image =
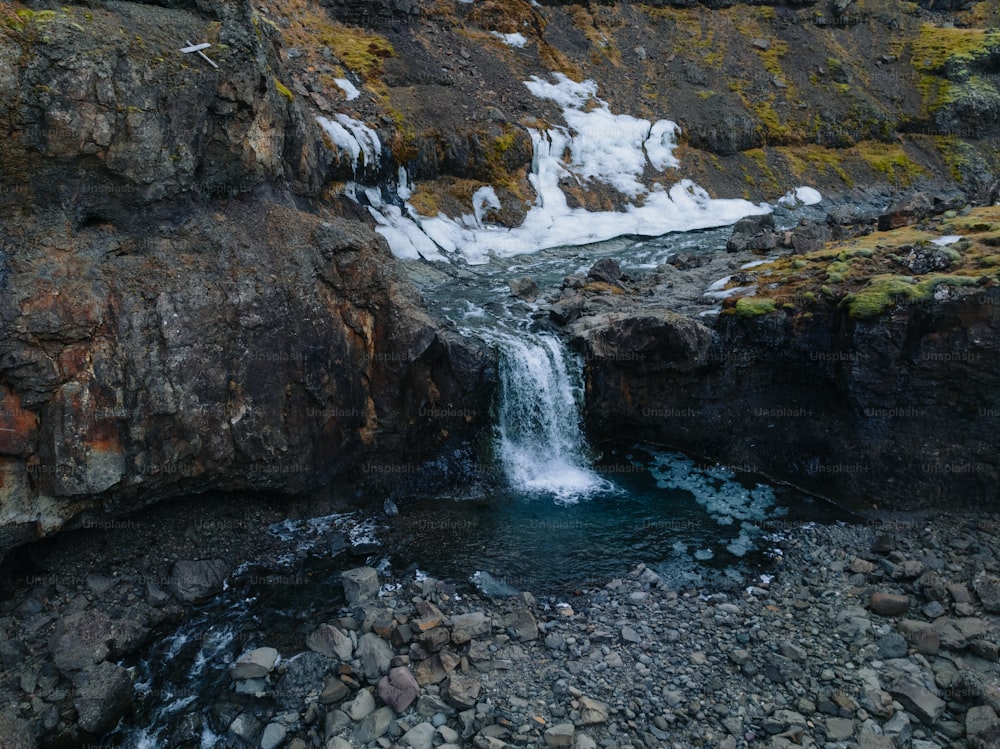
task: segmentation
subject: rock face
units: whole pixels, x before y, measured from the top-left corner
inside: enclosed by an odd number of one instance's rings
[[[792,482],[804,488],[860,506],[871,502],[904,508],[947,502],[997,503],[1000,467],[993,439],[997,410],[982,404],[994,403],[995,373],[1000,371],[1000,296],[991,290],[940,302],[929,309],[901,308],[870,321],[855,320],[839,310],[796,321],[779,314],[758,316],[722,315],[712,327],[689,317],[642,308],[631,313],[612,312],[579,319],[566,328],[586,358],[587,423],[592,436],[642,438]]]
[[[247,2],[206,2],[199,13],[131,3],[80,14],[72,7],[12,35],[0,34],[0,121],[11,135],[0,146],[2,231],[0,246],[0,553],[65,526],[106,524],[116,515],[162,498],[205,491],[257,489],[293,494],[315,488],[367,461],[382,484],[392,485],[393,471],[376,469],[422,460],[449,439],[459,442],[476,432],[487,416],[492,374],[489,356],[474,343],[442,330],[423,310],[378,237],[362,223],[333,215],[354,216],[351,205],[312,203],[330,177],[351,171],[325,144],[310,112],[277,86],[279,38]],[[204,39],[217,18],[213,67],[175,52],[178,38]]]

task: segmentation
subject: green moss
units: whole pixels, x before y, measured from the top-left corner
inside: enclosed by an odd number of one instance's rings
[[[738,299],[735,306],[736,314],[742,317],[754,317],[773,312],[777,309],[774,300],[766,298],[750,297],[743,297]]]
[[[871,319],[881,314],[896,303],[915,303],[932,299],[935,289],[942,284],[957,286],[972,286],[977,283],[977,279],[965,276],[935,275],[921,281],[916,281],[910,277],[885,274],[874,276],[859,292],[845,296],[843,303],[851,317],[858,319]]]
[[[856,152],[872,169],[893,183],[903,185],[910,185],[917,179],[926,175],[926,171],[920,165],[913,161],[902,147],[898,144],[891,144],[866,142],[856,145]]]
[[[294,97],[293,93],[276,78],[273,79],[276,90],[290,102],[294,101]]]
[[[990,48],[1000,45],[1000,32],[974,28],[940,27],[926,23],[921,26],[919,34],[912,44],[912,64],[918,71],[931,73],[942,72],[949,66],[959,66],[973,63],[989,54]]]

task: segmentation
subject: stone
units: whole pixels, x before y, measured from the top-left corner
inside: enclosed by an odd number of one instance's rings
[[[327,749],[354,749],[353,745],[348,741],[340,737],[331,737],[324,748]]]
[[[110,590],[118,581],[113,578],[98,574],[88,574],[85,579],[86,585],[95,595],[100,596]]]
[[[393,721],[393,711],[388,707],[382,707],[371,713],[362,720],[355,731],[355,737],[358,743],[363,744],[367,744],[385,735],[389,729]]]
[[[932,655],[937,653],[941,646],[940,637],[932,625],[926,622],[911,620],[901,620],[898,626],[900,631],[904,636],[909,644],[916,648],[919,653]]]
[[[375,709],[375,701],[371,691],[365,689],[360,690],[352,701],[343,706],[343,710],[353,721],[358,722],[362,720],[372,713]]]
[[[49,639],[49,646],[54,664],[62,671],[67,671],[83,669],[103,660],[111,654],[109,644],[112,621],[102,610],[87,609],[61,618],[57,623]]]
[[[610,707],[605,703],[582,695],[579,699],[581,716],[579,721],[581,725],[593,725],[607,722],[610,714]]]
[[[594,263],[588,271],[587,277],[592,280],[612,284],[618,283],[622,277],[622,273],[621,268],[618,262],[612,258],[604,258]]]
[[[380,584],[376,569],[366,566],[346,571],[340,574],[344,589],[345,597],[349,605],[355,606],[376,598],[379,592]]]
[[[921,608],[921,612],[930,619],[935,619],[944,615],[946,611],[943,605],[936,599],[925,604]]]
[[[401,745],[413,749],[433,749],[433,741],[436,731],[435,727],[430,722],[424,722],[418,724],[406,732],[400,740]]]
[[[229,572],[228,566],[223,560],[215,559],[213,560],[184,560],[175,562],[169,576],[167,587],[180,602],[187,603],[193,603],[202,601],[216,594],[222,590],[222,584]]]
[[[878,640],[877,645],[880,657],[886,659],[906,657],[908,646],[906,638],[901,634],[897,632],[891,632]]]
[[[947,703],[928,689],[907,676],[890,685],[888,689],[889,693],[925,725],[933,725],[944,713]]]
[[[419,641],[423,648],[430,652],[435,652],[439,651],[451,641],[451,635],[446,627],[436,627],[424,632],[419,636]]]
[[[536,301],[538,294],[538,288],[535,282],[530,277],[526,276],[525,277],[515,278],[508,281],[511,296],[530,303]]]
[[[772,655],[765,664],[764,671],[765,677],[775,683],[784,684],[789,681],[803,678],[804,673],[801,667],[786,657],[778,655]]]
[[[826,723],[827,739],[834,742],[850,740],[854,733],[855,724],[852,719],[842,718],[827,718]]]
[[[897,711],[892,717],[883,724],[883,733],[891,739],[896,747],[901,747],[907,746],[912,735],[912,729],[910,720],[907,714],[902,711]]]
[[[466,710],[474,707],[481,691],[481,682],[476,678],[452,674],[445,682],[442,694],[445,701],[458,710]]]
[[[855,558],[849,566],[850,572],[857,574],[862,574],[867,575],[875,571],[875,566],[872,562],[859,558]]]
[[[332,677],[327,679],[324,689],[319,696],[319,703],[326,705],[335,704],[341,702],[349,696],[351,690],[339,679]]]
[[[353,643],[350,637],[339,629],[326,623],[320,625],[306,637],[306,644],[309,649],[322,655],[342,661],[349,661],[353,654]]]
[[[76,687],[76,694],[74,705],[78,714],[78,723],[81,729],[91,734],[100,735],[111,729],[130,706],[133,696],[133,684],[128,671],[121,666],[106,661],[89,667],[76,676],[74,680]]]
[[[377,684],[377,693],[384,703],[393,709],[397,715],[402,713],[418,699],[420,688],[414,675],[408,667],[397,667],[390,670],[387,676],[382,678]]]
[[[870,599],[870,610],[877,615],[888,617],[897,617],[906,613],[910,606],[910,600],[909,596],[886,593],[874,593]]]
[[[970,707],[967,712],[965,719],[965,729],[966,733],[970,738],[997,730],[1000,726],[1000,719],[998,719],[997,713],[990,707],[985,705]]]
[[[447,674],[440,656],[436,654],[431,657],[417,663],[414,669],[414,674],[418,685],[423,686],[430,684],[436,684],[447,678]]]
[[[800,662],[805,660],[807,654],[805,649],[799,646],[789,642],[781,642],[779,645],[779,652],[790,660]]]
[[[267,725],[264,730],[260,742],[260,749],[277,749],[284,741],[287,735],[287,728],[280,723],[275,722]]]
[[[972,594],[965,585],[956,583],[947,585],[947,590],[951,598],[955,603],[968,604],[972,602]]]
[[[286,709],[299,709],[308,695],[325,683],[325,677],[332,664],[327,658],[311,651],[307,651],[298,654],[286,660],[280,679],[275,686],[275,696],[278,702]],[[249,682],[237,682],[238,685]]]
[[[987,640],[977,639],[969,643],[969,649],[975,655],[988,661],[997,661],[1000,657],[1000,648],[997,644]]]
[[[859,736],[858,741],[858,749],[896,749],[892,739],[884,735],[881,735],[866,731],[862,731]]]
[[[451,633],[451,641],[456,645],[463,645],[478,636],[491,634],[492,630],[492,625],[489,618],[484,613],[476,611],[452,617],[450,621]]]
[[[363,635],[359,640],[356,655],[361,664],[361,669],[368,681],[374,683],[390,669],[393,653],[388,643],[376,634],[370,632]]]
[[[637,644],[641,642],[641,639],[637,632],[631,627],[627,626],[621,629],[621,639],[625,642]]]
[[[228,728],[228,734],[233,738],[247,745],[256,746],[258,743],[263,731],[263,724],[255,717],[248,713],[242,713],[234,719]]]
[[[235,680],[248,679],[256,679],[266,677],[274,668],[280,655],[276,649],[268,647],[261,647],[242,654],[230,668],[230,677]]]
[[[504,625],[511,636],[521,642],[528,642],[536,640],[539,636],[539,632],[536,619],[528,609],[524,608],[518,610],[508,618],[504,618]]]
[[[544,735],[545,745],[548,747],[572,747],[575,734],[575,726],[571,723],[561,723],[553,726],[545,730]]]

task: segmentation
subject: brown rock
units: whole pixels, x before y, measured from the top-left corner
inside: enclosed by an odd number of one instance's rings
[[[870,603],[870,611],[881,616],[892,617],[900,616],[906,613],[910,606],[911,602],[909,596],[886,593],[876,593],[871,596]]]
[[[398,667],[390,670],[387,676],[378,682],[377,691],[379,696],[397,715],[403,712],[418,698],[420,691],[419,684],[410,669],[405,667]]]

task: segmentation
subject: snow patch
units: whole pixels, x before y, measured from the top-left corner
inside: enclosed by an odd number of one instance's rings
[[[506,34],[495,31],[490,33],[511,47],[518,48],[523,48],[527,45],[528,40],[522,33],[508,33]]]
[[[962,239],[962,235],[947,235],[931,240],[932,243],[939,246],[947,246],[956,243]]]
[[[350,154],[354,171],[357,171],[359,157],[363,157],[363,163],[365,167],[378,165],[381,154],[381,143],[377,133],[363,123],[343,114],[335,114],[335,122],[323,117],[317,117],[317,121],[333,143],[337,148]]]
[[[788,191],[778,202],[787,207],[793,207],[814,205],[822,201],[822,196],[820,192],[814,188],[806,186],[801,186]]]
[[[341,89],[344,93],[347,101],[352,101],[358,98],[361,92],[351,81],[345,78],[335,78],[334,81]]]

